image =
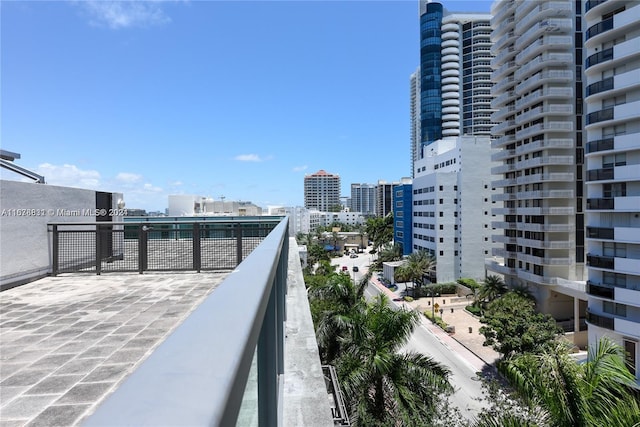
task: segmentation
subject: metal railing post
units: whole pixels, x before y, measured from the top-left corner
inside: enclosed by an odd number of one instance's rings
[[[58,274],[59,268],[59,242],[58,225],[52,225],[52,234],[53,232],[52,239],[52,275],[55,276]]]
[[[147,269],[147,231],[148,227],[144,224],[140,224],[138,230],[138,271],[141,275],[143,271]]]
[[[193,223],[192,230],[193,252],[193,267],[199,274],[201,271],[201,249],[200,234],[200,230],[199,223],[195,222],[197,223]]]
[[[240,223],[236,223],[234,227],[236,236],[236,257],[237,261],[236,265],[239,265],[242,261],[243,256],[242,243],[242,228]]]
[[[278,426],[278,368],[279,350],[277,347],[278,338],[277,329],[277,292],[275,282],[271,288],[268,303],[259,335],[257,347],[258,387],[258,426],[263,427]]]
[[[95,261],[96,275],[100,275],[101,273],[102,253],[101,248],[102,242],[101,229],[100,225],[96,224],[95,233]]]

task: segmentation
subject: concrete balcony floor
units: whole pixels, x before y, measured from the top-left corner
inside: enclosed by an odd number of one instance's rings
[[[101,275],[78,274],[49,277],[0,293],[0,426],[30,426],[77,425],[145,359],[223,280],[229,273],[169,273],[129,274],[114,273]]]

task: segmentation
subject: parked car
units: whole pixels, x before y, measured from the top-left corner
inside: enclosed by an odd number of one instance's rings
[[[348,271],[348,267],[346,266],[342,266],[342,271]]]
[[[358,266],[353,266],[352,270],[354,271],[352,272],[358,272],[359,270]]]
[[[358,256],[358,255],[354,253],[350,255],[350,258],[357,258]]]

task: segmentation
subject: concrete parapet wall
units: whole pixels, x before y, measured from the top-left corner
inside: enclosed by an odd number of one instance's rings
[[[51,272],[51,239],[47,229],[47,224],[53,222],[96,222],[96,191],[90,190],[14,181],[1,180],[0,186],[0,290],[42,277]],[[113,199],[114,205],[123,195],[114,193]]]

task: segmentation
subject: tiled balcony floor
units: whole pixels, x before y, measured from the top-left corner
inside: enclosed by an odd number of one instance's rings
[[[149,355],[229,273],[161,273],[133,274],[111,273],[101,275],[69,274],[46,278],[0,293],[0,427],[29,426],[76,426]]]

